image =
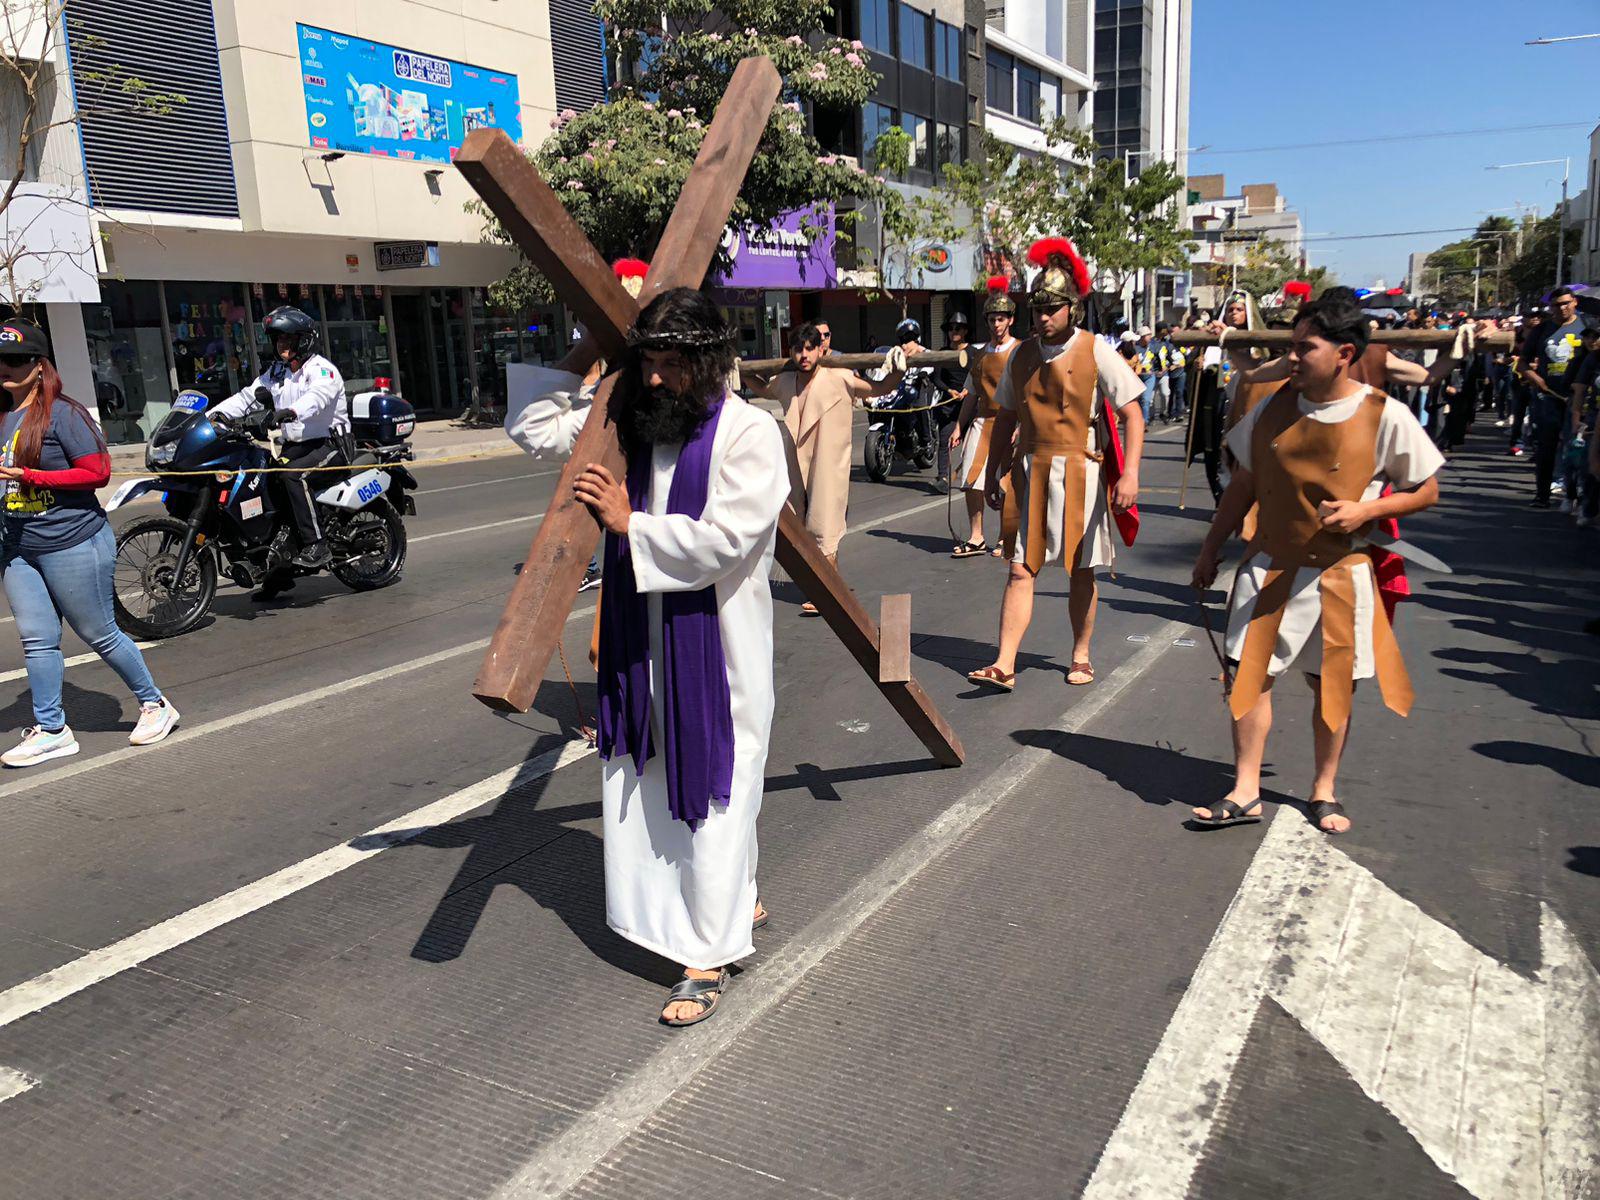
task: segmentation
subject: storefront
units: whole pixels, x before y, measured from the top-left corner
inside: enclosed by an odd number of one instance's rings
[[[788,213],[768,228],[728,227],[722,243],[732,265],[714,292],[725,318],[736,331],[739,355],[744,358],[776,357],[785,352],[786,331],[791,327],[796,306],[795,293],[817,292],[836,286],[835,243],[835,216],[831,207]]]
[[[564,353],[571,330],[562,308],[541,306],[519,313],[491,306],[486,287],[514,264],[509,250],[490,246],[445,246],[428,255],[428,266],[378,272],[374,244],[171,230],[161,234],[168,253],[158,256],[120,230],[114,237],[113,265],[124,278],[101,278],[99,301],[80,305],[97,405],[109,443],[143,442],[166,415],[178,390],[196,389],[219,401],[253,382],[272,353],[262,325],[264,315],[282,304],[296,306],[320,323],[322,352],[338,367],[350,391],[367,390],[375,378],[386,377],[421,413],[457,414],[474,405],[504,407],[506,363],[553,361]],[[214,280],[184,269],[199,264],[235,266],[244,280]],[[166,277],[142,277],[141,268],[160,268]],[[285,280],[274,265],[299,275]]]

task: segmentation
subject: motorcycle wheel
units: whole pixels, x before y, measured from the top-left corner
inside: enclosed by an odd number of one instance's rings
[[[180,585],[175,591],[173,577],[177,555],[187,531],[185,523],[169,516],[150,516],[131,521],[117,536],[114,566],[114,609],[118,627],[140,639],[163,639],[178,636],[194,628],[210,612],[218,582],[216,556],[209,546],[195,549]]]
[[[879,431],[868,430],[864,444],[864,467],[869,478],[876,482],[882,482],[888,478],[892,452],[885,444],[883,434]]]
[[[407,537],[403,519],[387,498],[380,497],[369,506],[350,515],[336,534],[336,540],[352,547],[355,552],[340,560],[337,553],[329,571],[341,582],[354,591],[373,590],[391,585],[400,579],[407,553]]]

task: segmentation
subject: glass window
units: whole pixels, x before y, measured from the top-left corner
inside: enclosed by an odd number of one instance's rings
[[[1042,78],[1041,93],[1041,123],[1050,121],[1062,114],[1061,105],[1061,81],[1056,77],[1045,73]]]
[[[890,20],[891,0],[860,0],[861,24],[860,39],[871,49],[886,54],[894,54]]]
[[[930,69],[930,16],[902,3],[900,7],[900,59],[905,64],[925,70]]]
[[[1116,30],[1112,28],[1096,29],[1094,47],[1095,56],[1094,63],[1097,71],[1108,69],[1113,65],[1116,53]]]
[[[928,118],[907,112],[901,116],[900,125],[910,137],[911,143],[909,159],[909,167],[914,170],[931,171],[932,167],[930,139],[931,123]]]
[[[963,47],[960,27],[938,20],[935,24],[935,68],[938,75],[947,79],[959,81],[963,78]]]
[[[1042,76],[1038,68],[1019,61],[1016,65],[1016,116],[1037,123],[1040,118],[1040,104]]]
[[[862,141],[864,166],[872,170],[873,158],[873,149],[878,136],[894,123],[893,110],[887,106],[869,101],[863,107],[863,136]]]
[[[165,286],[168,320],[172,341],[172,358],[179,390],[192,389],[203,392],[214,401],[221,401],[241,390],[253,377],[248,367],[248,340],[251,322],[244,304],[243,288],[240,284],[168,281]]]
[[[937,127],[936,146],[936,168],[940,169],[947,164],[960,164],[964,159],[962,141],[963,127],[947,123],[939,123]]]
[[[328,345],[323,352],[338,369],[351,390],[368,390],[370,380],[380,376],[393,378],[394,372],[389,353],[388,329],[381,297],[373,285],[325,285],[322,290],[326,306]]]
[[[1009,54],[990,48],[987,57],[987,85],[988,105],[1000,112],[1011,113],[1015,112],[1014,87],[1015,60]]]
[[[1117,63],[1121,66],[1125,67],[1138,65],[1141,59],[1142,39],[1140,29],[1123,29],[1119,41]]]
[[[1116,89],[1116,108],[1117,118],[1120,125],[1137,124],[1140,113],[1140,88],[1136,86],[1127,86]]]
[[[143,442],[169,409],[172,398],[157,283],[102,280],[100,303],[82,305],[83,317],[99,416],[107,440],[111,445]]]

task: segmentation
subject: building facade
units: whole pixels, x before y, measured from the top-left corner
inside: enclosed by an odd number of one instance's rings
[[[516,262],[513,250],[483,242],[484,218],[467,208],[474,194],[450,163],[466,132],[497,127],[529,146],[544,136],[556,111],[549,15],[543,0],[513,6],[461,0],[390,0],[382,6],[329,5],[296,0],[266,6],[238,0],[151,0],[132,11],[115,0],[74,0],[68,40],[86,191],[98,237],[99,297],[82,305],[79,331],[51,317],[55,354],[70,359],[80,338],[108,441],[141,442],[165,415],[177,390],[194,387],[219,400],[252,380],[268,351],[260,320],[279,304],[295,304],[322,323],[324,350],[351,382],[387,376],[423,411],[455,411],[502,394],[505,361],[552,356],[565,341],[562,313],[496,313],[484,291]],[[97,106],[86,85],[112,71],[147,81],[179,99],[153,112]],[[184,54],[172,55],[172,30],[184,30]]]
[[[1247,263],[1252,251],[1273,248],[1306,265],[1302,217],[1290,207],[1274,183],[1244,184],[1237,194],[1229,194],[1223,174],[1188,177],[1188,223],[1199,247],[1191,262],[1193,274],[1192,300],[1195,306],[1215,310],[1230,289],[1237,286],[1238,271]]]

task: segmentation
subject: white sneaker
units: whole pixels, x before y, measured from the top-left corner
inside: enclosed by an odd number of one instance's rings
[[[36,726],[25,729],[21,742],[15,747],[0,756],[0,762],[8,767],[19,768],[28,767],[53,759],[77,754],[80,748],[70,728],[66,727],[54,734]]]
[[[159,701],[141,705],[140,717],[129,739],[132,745],[150,745],[165,739],[178,725],[181,714],[164,698]]]

